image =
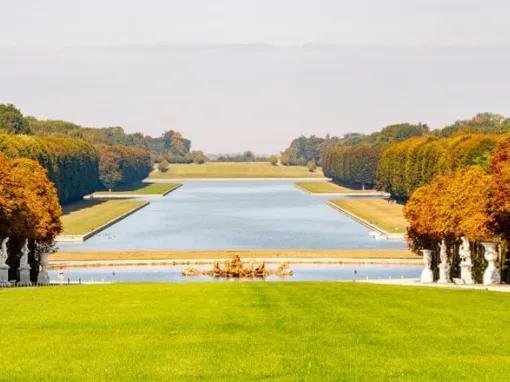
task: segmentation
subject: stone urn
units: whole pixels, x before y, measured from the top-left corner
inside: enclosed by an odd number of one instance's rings
[[[422,270],[421,275],[420,281],[423,283],[432,283],[434,280],[433,271],[431,270],[432,258],[432,251],[428,249],[423,249],[425,250],[421,250],[423,257],[424,269]]]
[[[483,284],[487,285],[500,284],[500,272],[498,268],[496,263],[498,259],[498,254],[496,248],[497,243],[491,242],[482,242],[484,249],[484,258],[488,263],[487,267],[484,272],[483,277]]]
[[[39,262],[40,268],[37,279],[37,284],[45,285],[49,284],[49,280],[50,281],[47,269],[48,263],[48,253],[42,253],[40,256]]]

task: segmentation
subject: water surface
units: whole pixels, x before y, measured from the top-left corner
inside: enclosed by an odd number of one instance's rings
[[[312,196],[297,189],[290,181],[195,181],[185,182],[182,187],[162,198],[150,199],[151,204],[83,243],[58,245],[63,250],[97,251],[104,250],[168,250],[287,249],[404,248],[404,242],[376,240],[369,236],[369,229],[326,204],[327,198]]]

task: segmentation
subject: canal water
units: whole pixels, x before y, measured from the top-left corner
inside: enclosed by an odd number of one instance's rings
[[[205,276],[182,276],[182,271],[187,267],[183,266],[148,266],[144,267],[106,267],[84,268],[71,268],[59,270],[53,270],[49,272],[51,280],[54,282],[59,280],[64,283],[71,282],[177,282],[209,282],[226,281],[226,279],[216,278]],[[269,276],[263,280],[268,281],[343,281],[385,279],[418,278],[423,267],[415,266],[383,265],[328,265],[312,264],[308,265],[298,264],[289,266],[295,275],[286,277]],[[206,266],[195,266],[202,270],[211,269],[212,265]],[[269,269],[277,269],[277,264],[267,265]],[[255,281],[260,281],[260,279],[249,279]],[[227,281],[237,281],[232,278]]]
[[[74,251],[133,250],[196,250],[255,249],[351,249],[404,248],[405,244],[400,241],[377,240],[369,236],[370,229],[327,205],[326,200],[335,198],[312,196],[296,188],[293,181],[186,181],[182,187],[162,198],[150,199],[150,205],[89,239],[85,243],[59,244],[61,250]]]

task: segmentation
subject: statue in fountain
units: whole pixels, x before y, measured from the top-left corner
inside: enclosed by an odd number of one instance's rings
[[[0,286],[4,285],[4,286],[9,284],[8,275],[9,266],[6,263],[8,256],[7,244],[9,240],[9,237],[7,237],[2,240],[0,252]]]
[[[22,255],[20,259],[19,275],[20,281],[19,280],[19,285],[26,286],[31,286],[30,275],[31,266],[28,263],[28,256],[29,252],[28,243],[28,239],[26,239],[23,246],[21,250]]]
[[[473,266],[471,258],[471,253],[469,241],[464,235],[461,239],[462,243],[459,249],[459,255],[461,262],[460,261],[461,275],[461,279],[462,283],[467,284],[475,284],[472,275],[472,270]]]
[[[448,262],[447,247],[445,241],[446,240],[442,240],[440,246],[440,261],[441,261],[438,267],[439,267],[439,276],[438,283],[442,283],[442,284],[451,282],[450,277],[450,266]]]
[[[424,268],[422,271],[420,281],[423,283],[432,283],[434,280],[433,272],[431,268],[432,262],[432,251],[429,249],[425,249],[421,251],[423,255],[423,258]]]

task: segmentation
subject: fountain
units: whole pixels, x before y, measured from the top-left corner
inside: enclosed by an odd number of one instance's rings
[[[273,275],[281,277],[288,276],[292,276],[293,272],[287,263],[280,264],[277,269],[273,270],[266,268],[265,262],[256,263],[252,261],[248,263],[243,263],[238,255],[236,255],[230,260],[225,260],[223,267],[221,267],[219,262],[215,262],[211,270],[204,271],[191,267],[186,268],[182,273],[183,276],[198,276],[203,275],[218,278],[263,278],[267,276]]]

